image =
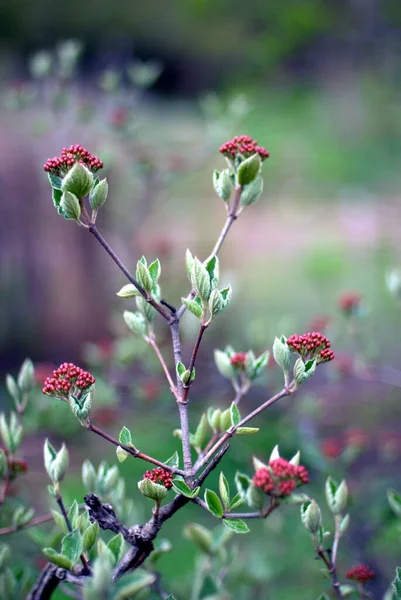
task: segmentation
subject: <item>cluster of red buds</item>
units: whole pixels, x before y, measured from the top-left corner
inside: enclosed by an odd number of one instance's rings
[[[242,352],[238,352],[238,353],[233,354],[230,359],[230,362],[232,366],[239,370],[244,370],[245,368],[247,358],[247,354]]]
[[[162,468],[154,468],[156,469],[146,471],[144,475],[143,474],[143,479],[149,479],[155,483],[159,484],[163,486],[167,489],[172,488],[172,474],[168,471]]]
[[[63,178],[74,165],[76,163],[80,163],[88,168],[93,173],[103,168],[103,162],[96,156],[92,154],[82,146],[77,144],[78,145],[72,145],[68,148],[63,148],[60,157],[49,158],[44,165],[44,171],[51,173]]]
[[[86,390],[95,383],[95,378],[88,372],[77,366],[72,363],[63,363],[58,369],[54,370],[51,377],[49,377],[45,380],[42,392],[45,394],[56,397],[67,398],[71,391],[76,394]]]
[[[331,344],[327,337],[318,332],[311,332],[302,335],[294,334],[287,339],[287,344],[291,350],[299,354],[303,360],[317,359],[317,363],[327,362],[333,360],[335,356],[333,351],[330,348]]]
[[[259,146],[256,140],[249,136],[243,135],[241,136],[235,136],[233,139],[226,142],[219,148],[219,152],[225,156],[226,158],[233,159],[240,153],[245,159],[257,153],[262,161],[268,158],[270,154],[266,148]]]
[[[288,496],[299,486],[309,482],[309,476],[305,467],[300,465],[294,465],[288,461],[280,457],[270,461],[268,467],[262,467],[257,470],[253,478],[253,483],[256,487],[261,489],[265,493],[271,496],[278,497]]]
[[[354,567],[346,572],[346,577],[349,579],[354,580],[360,583],[365,583],[370,580],[373,580],[376,576],[374,571],[364,564],[354,566]]]
[[[339,306],[341,311],[347,316],[355,314],[361,306],[362,298],[360,294],[352,292],[349,292],[342,295],[339,299]]]

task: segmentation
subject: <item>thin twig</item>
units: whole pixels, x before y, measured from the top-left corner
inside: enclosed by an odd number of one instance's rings
[[[93,423],[89,422],[87,426],[87,429],[95,433],[117,447],[121,447],[125,451],[134,457],[141,459],[145,461],[156,465],[172,473],[180,475],[184,475],[184,471],[172,467],[158,460],[143,453],[136,449],[121,443],[116,439],[99,428],[95,425]]]
[[[94,236],[114,261],[127,278],[135,287],[140,293],[145,300],[158,311],[169,324],[172,318],[170,314],[153,298],[147,294],[147,293],[129,271],[122,262],[103,237],[93,223],[90,223],[88,229]]]
[[[188,383],[184,386],[183,391],[181,403],[186,403],[188,400],[188,396],[189,390],[191,386],[191,376],[195,367],[196,361],[203,335],[206,330],[208,326],[207,324],[201,324],[200,327],[193,350],[188,368],[190,375]]]
[[[256,512],[241,513],[241,512],[233,513],[235,512],[224,511],[222,518],[223,519],[237,518],[242,519],[266,519],[273,511],[279,507],[278,501],[273,497],[268,507],[263,510]],[[199,498],[195,498],[191,501],[203,508],[208,512],[210,512],[207,506],[206,502]]]
[[[323,561],[327,569],[330,576],[331,581],[333,590],[339,600],[344,600],[344,597],[341,591],[340,586],[337,575],[336,568],[331,559],[326,556],[324,551],[318,544],[316,536],[312,536],[313,543],[318,557]]]
[[[37,526],[49,522],[54,521],[54,517],[52,513],[47,513],[47,514],[33,518],[27,522],[21,525],[15,526],[17,525],[1,528],[0,531],[0,537],[4,535],[15,533],[21,530]],[[85,507],[85,505],[79,505],[79,510],[83,510]]]
[[[238,428],[243,426],[252,419],[274,403],[286,396],[290,395],[294,391],[291,387],[289,388],[284,388],[279,392],[267,401],[243,418],[237,425],[230,427],[207,453],[202,460],[198,467],[200,469],[227,440],[233,436]]]
[[[150,335],[147,339],[149,344],[153,349],[155,353],[158,358],[164,372],[167,380],[170,386],[171,391],[176,398],[177,396],[177,390],[167,366],[165,362],[160,349],[154,337]]]
[[[217,240],[213,249],[210,255],[217,255],[223,244],[227,236],[227,235],[238,216],[238,208],[242,191],[242,187],[238,186],[235,191],[232,207],[228,215],[224,225]],[[177,310],[177,316],[179,320],[184,313],[186,309],[184,304]],[[193,289],[187,297],[188,299],[192,299],[195,295],[195,291]]]

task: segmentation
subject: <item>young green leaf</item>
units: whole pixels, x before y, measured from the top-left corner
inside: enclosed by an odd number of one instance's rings
[[[174,491],[177,493],[189,498],[194,498],[198,496],[200,490],[199,486],[193,489],[189,488],[189,487],[184,481],[179,479],[175,479],[172,483]]]
[[[221,472],[219,478],[219,491],[221,500],[225,510],[228,510],[230,506],[230,490],[228,482],[223,472]]]
[[[124,539],[120,532],[110,540],[107,546],[108,549],[112,554],[115,560],[114,565],[118,563],[122,556],[124,548]]]
[[[130,430],[126,427],[124,426],[121,430],[119,436],[119,442],[124,445],[128,445],[132,443],[132,438]]]
[[[241,494],[237,493],[231,501],[231,502],[229,506],[229,511],[233,511],[234,510],[243,504],[244,504],[244,500]]]
[[[215,517],[220,518],[223,516],[223,507],[216,493],[210,489],[206,489],[204,498],[208,509]]]
[[[43,548],[43,553],[49,561],[59,566],[68,570],[71,570],[73,564],[70,559],[62,554],[57,553],[53,548]]]
[[[165,460],[165,464],[171,467],[176,469],[179,468],[179,456],[177,451],[175,451],[173,455],[166,461]]]
[[[236,434],[239,435],[245,435],[256,434],[258,431],[259,433],[259,428],[247,427],[238,427],[236,430]]]
[[[77,528],[64,537],[62,541],[62,555],[66,557],[70,560],[72,565],[75,565],[78,561],[83,549],[82,538],[80,533]]]
[[[223,520],[224,525],[229,529],[234,532],[240,534],[244,534],[249,532],[250,531],[246,523],[241,519],[237,518],[233,519],[229,518],[227,518]]]
[[[251,156],[243,161],[239,166],[237,172],[237,181],[240,186],[244,186],[249,184],[253,182],[258,175],[261,168],[261,159],[257,153]]]
[[[241,420],[241,418],[239,410],[235,402],[232,402],[230,409],[231,423],[232,426],[236,426]]]
[[[152,278],[153,282],[154,285],[158,283],[160,277],[161,271],[161,267],[159,259],[157,259],[149,265],[149,272]]]
[[[203,309],[199,304],[199,303],[194,300],[191,300],[187,298],[182,297],[181,300],[184,305],[193,315],[199,319],[201,319],[203,315]]]
[[[129,298],[137,296],[140,296],[140,292],[137,289],[133,284],[126,284],[117,292],[117,296],[121,297],[122,298]]]

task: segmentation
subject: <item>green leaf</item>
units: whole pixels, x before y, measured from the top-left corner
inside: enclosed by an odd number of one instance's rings
[[[51,510],[52,514],[57,525],[65,535],[66,534],[68,533],[68,529],[64,518],[63,515],[58,512],[59,511]]]
[[[112,600],[128,600],[136,593],[150,586],[154,583],[156,576],[141,569],[137,569],[135,572],[127,574],[120,579],[117,585],[117,591]]]
[[[141,259],[137,264],[136,274],[136,278],[138,282],[145,291],[149,294],[151,294],[154,283],[151,275],[147,267],[143,263]]]
[[[215,190],[218,195],[224,202],[228,201],[231,195],[232,189],[233,188],[228,169],[226,169],[221,172],[215,170],[213,174],[213,185]]]
[[[20,390],[26,393],[29,393],[35,385],[35,371],[34,366],[32,362],[29,358],[26,358],[23,363],[19,371],[18,378],[18,385]]]
[[[393,511],[397,517],[401,517],[401,495],[397,492],[391,489],[387,491],[387,498],[390,506]]]
[[[68,191],[64,191],[61,198],[60,205],[64,217],[68,220],[79,220],[81,213],[81,209],[80,205],[79,200],[72,192]]]
[[[245,435],[254,434],[258,432],[259,430],[259,428],[247,427],[238,427],[236,430],[236,434],[239,435]]]
[[[236,374],[234,369],[230,361],[230,357],[228,356],[226,352],[216,349],[214,352],[214,358],[216,366],[221,375],[231,380],[235,378]]]
[[[139,312],[124,311],[123,316],[124,320],[126,324],[132,332],[136,333],[143,336],[147,334],[147,323],[145,317]]]
[[[48,173],[48,179],[52,188],[56,190],[61,190],[62,178],[58,176],[53,173]]]
[[[401,569],[400,567],[396,567],[396,574],[395,578],[392,583],[392,585],[394,593],[394,600],[401,600]]]
[[[165,462],[166,465],[171,467],[175,469],[179,468],[179,456],[177,451],[175,451],[173,455],[166,461]]]
[[[235,482],[237,489],[239,495],[245,500],[246,494],[248,490],[248,489],[252,483],[252,480],[245,474],[238,472],[237,472],[235,476]]]
[[[203,309],[195,300],[191,300],[187,298],[182,297],[181,300],[183,304],[196,318],[201,319],[203,315]]]
[[[241,420],[241,418],[239,410],[235,402],[232,402],[230,409],[231,423],[232,426],[236,426]]]
[[[209,298],[211,290],[210,277],[209,273],[204,265],[203,265],[196,256],[193,260],[193,264],[191,274],[191,283],[193,288],[202,300],[206,302]]]
[[[223,507],[216,493],[210,489],[206,489],[204,497],[208,509],[215,517],[220,518],[223,516]]]
[[[221,500],[225,510],[228,510],[230,505],[230,490],[228,482],[223,472],[221,472],[219,478],[219,491]]]
[[[161,267],[159,259],[157,259],[149,265],[148,269],[151,276],[154,284],[157,284],[160,277],[161,271]]]
[[[206,554],[210,554],[213,546],[213,537],[210,531],[201,525],[195,523],[191,523],[185,527],[184,532],[185,537],[195,544]]]
[[[130,430],[126,427],[124,426],[121,430],[119,436],[119,442],[124,445],[128,445],[132,442],[132,438]]]
[[[240,201],[241,206],[248,206],[252,204],[258,200],[263,191],[264,184],[262,176],[259,174],[252,182],[244,186],[241,194]]]
[[[124,537],[120,534],[118,534],[112,538],[107,545],[108,550],[111,552],[115,560],[114,565],[116,565],[122,557],[124,548]]]
[[[243,504],[244,504],[244,498],[240,495],[242,494],[237,493],[231,501],[229,508],[230,512],[231,511],[237,508]]]
[[[179,361],[176,366],[176,371],[179,377],[181,378],[184,373],[185,373],[186,369],[185,365],[180,361]]]
[[[207,417],[204,412],[201,417],[200,421],[194,435],[193,444],[195,448],[201,449],[207,437],[209,431],[209,427]]]
[[[243,161],[239,166],[237,170],[237,181],[240,186],[244,186],[249,184],[253,182],[258,175],[260,171],[261,167],[261,159],[257,153],[251,156]]]
[[[15,380],[13,376],[7,373],[6,378],[6,387],[9,394],[14,401],[16,408],[18,408],[20,404],[21,398],[21,393],[16,381]]]
[[[44,548],[42,551],[48,560],[57,565],[70,571],[73,565],[70,559],[62,554],[57,553],[53,548]]]
[[[53,187],[52,191],[52,195],[53,203],[59,215],[63,215],[63,210],[61,206],[61,199],[63,194],[62,194],[61,190],[55,189]]]
[[[140,296],[140,292],[137,289],[133,284],[126,284],[117,292],[117,296],[121,297],[122,298],[129,298],[137,296]]]
[[[173,488],[175,492],[189,498],[194,498],[198,496],[200,490],[199,486],[192,489],[182,480],[180,479],[176,479],[172,481],[173,485]]]
[[[129,453],[120,446],[119,445],[116,449],[116,455],[119,462],[121,463],[125,461],[129,455]]]
[[[205,265],[206,271],[208,272],[210,280],[210,288],[211,290],[215,289],[218,284],[219,280],[219,261],[216,255],[212,255],[208,260]]]
[[[351,585],[345,584],[347,585],[341,585],[340,587],[340,591],[344,598],[346,598],[354,594],[355,590],[356,591],[354,587]]]
[[[65,536],[62,541],[62,555],[66,557],[70,560],[72,565],[75,565],[78,561],[83,549],[82,538],[78,528],[69,533]]]
[[[95,521],[85,530],[82,536],[83,547],[86,552],[89,552],[96,541],[99,531],[99,524]]]
[[[79,508],[78,504],[76,500],[74,500],[68,512],[68,518],[74,530],[76,527],[76,521],[78,517],[79,513]]]
[[[229,529],[235,532],[235,533],[244,534],[249,532],[250,531],[246,523],[241,519],[235,518],[236,519],[227,518],[223,520],[224,525]]]

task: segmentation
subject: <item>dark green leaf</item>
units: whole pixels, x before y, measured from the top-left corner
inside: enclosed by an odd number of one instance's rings
[[[396,574],[395,578],[392,583],[392,585],[394,593],[394,600],[401,600],[401,568],[397,566],[396,570]]]

